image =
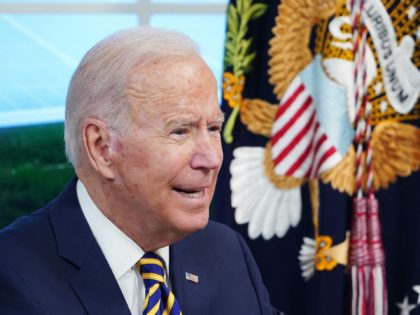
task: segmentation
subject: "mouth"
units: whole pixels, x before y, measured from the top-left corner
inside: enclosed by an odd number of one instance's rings
[[[205,193],[205,188],[186,188],[174,187],[173,190],[179,194],[185,197],[187,197],[193,199],[198,199],[203,197]]]

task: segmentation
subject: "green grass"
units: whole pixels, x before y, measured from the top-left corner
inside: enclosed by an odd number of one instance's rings
[[[0,129],[0,228],[10,223],[17,217],[33,211],[42,206],[57,195],[62,189],[67,181],[75,174],[72,167],[66,160],[64,152],[63,131],[63,124],[51,124],[47,125],[14,128]]]

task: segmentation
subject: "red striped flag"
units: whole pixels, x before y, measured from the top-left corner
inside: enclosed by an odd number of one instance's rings
[[[296,77],[287,90],[279,106],[272,128],[272,158],[274,163],[276,175],[311,178],[317,177],[320,173],[329,169],[336,165],[342,158],[324,131],[317,118],[315,105],[312,97],[299,77]]]

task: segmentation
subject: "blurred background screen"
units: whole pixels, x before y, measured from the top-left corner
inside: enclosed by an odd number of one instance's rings
[[[182,31],[190,36],[199,44],[202,55],[211,68],[219,82],[222,76],[225,23],[226,0],[60,0],[40,1],[0,0],[0,167],[0,228],[6,225],[18,216],[30,212],[43,205],[56,195],[74,173],[72,167],[67,162],[64,154],[63,131],[64,106],[68,83],[75,68],[87,50],[102,38],[118,30],[138,25],[153,25]]]

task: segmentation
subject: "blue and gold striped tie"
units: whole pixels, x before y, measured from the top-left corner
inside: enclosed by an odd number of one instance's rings
[[[138,263],[139,270],[145,284],[146,294],[143,309],[143,315],[182,315],[179,304],[175,298],[174,295],[165,284],[164,273],[164,263],[161,257],[153,252],[146,252]]]

